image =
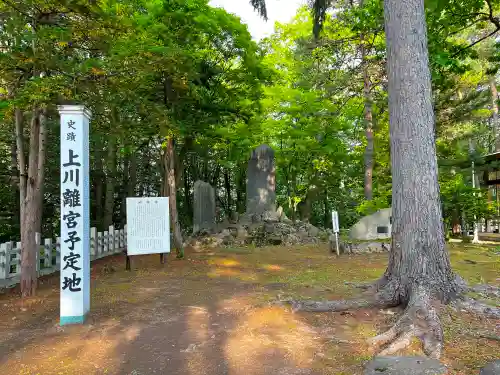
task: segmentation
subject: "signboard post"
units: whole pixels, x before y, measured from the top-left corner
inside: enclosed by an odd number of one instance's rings
[[[332,228],[335,235],[336,247],[336,252],[338,257],[340,255],[339,248],[339,241],[338,239],[339,227],[338,212],[336,211],[332,211]]]
[[[60,276],[60,325],[84,323],[86,316],[90,309],[90,238],[89,195],[89,121],[92,114],[82,105],[64,105],[58,107],[60,115],[60,151],[61,195],[60,199],[61,231],[60,256],[61,261]]]
[[[159,254],[170,253],[170,233],[169,210],[169,197],[149,197],[147,198],[127,198],[126,204],[127,226],[127,256],[134,255]]]

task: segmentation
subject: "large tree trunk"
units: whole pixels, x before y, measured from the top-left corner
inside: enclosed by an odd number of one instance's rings
[[[116,140],[114,136],[110,136],[108,142],[108,153],[106,165],[106,190],[105,194],[104,217],[103,223],[105,228],[109,228],[108,227],[113,224],[114,202],[115,183],[116,173]]]
[[[439,190],[437,161],[434,134],[434,117],[431,96],[431,85],[428,56],[424,4],[423,0],[384,0],[387,55],[387,70],[389,86],[389,101],[392,177],[392,215],[393,219],[391,251],[388,266],[384,275],[376,285],[378,291],[373,298],[362,300],[328,302],[294,302],[294,310],[319,311],[337,311],[367,306],[378,307],[402,305],[405,309],[401,317],[391,329],[371,340],[371,345],[379,345],[391,342],[379,355],[388,355],[398,351],[411,343],[411,339],[415,336],[421,339],[425,354],[435,358],[440,357],[443,343],[443,331],[436,309],[436,304],[449,302],[460,294],[464,286],[459,278],[453,273],[445,246]]]
[[[387,65],[389,100],[392,178],[392,208],[393,212],[392,243],[389,264],[384,276],[387,290],[391,290],[393,302],[407,307],[406,315],[417,327],[420,320],[429,330],[423,339],[425,353],[434,357],[440,357],[442,342],[442,328],[431,302],[435,300],[446,303],[455,297],[459,291],[458,279],[452,271],[448,253],[445,246],[438,177],[431,84],[428,56],[424,0],[385,0],[385,24],[387,48]],[[416,315],[410,314],[417,305]],[[400,339],[392,345],[402,344]]]
[[[38,250],[35,240],[35,233],[40,230],[41,215],[43,199],[42,198],[42,189],[44,173],[45,135],[44,114],[36,107],[32,113],[30,132],[29,157],[25,198],[21,205],[21,211],[23,216],[21,220],[22,225],[21,230],[21,292],[23,297],[27,297],[35,294],[37,285],[36,254]]]
[[[170,217],[170,221],[173,233],[173,243],[177,253],[177,258],[182,258],[184,255],[182,235],[178,218],[176,190],[175,152],[174,141],[172,136],[168,138],[167,145],[165,152],[165,183],[164,194],[169,196]]]
[[[492,118],[493,128],[495,136],[495,151],[500,151],[500,132],[499,113],[498,102],[497,104],[498,98],[498,94],[495,77],[493,75],[490,79],[491,98],[492,102],[492,112],[493,110]]]
[[[427,283],[434,293],[438,291],[443,302],[450,297],[450,288],[454,283],[454,279],[445,245],[439,188],[430,73],[428,65],[427,35],[423,0],[385,0],[385,18],[387,49],[387,68],[389,87],[389,100],[392,177],[393,188],[392,199],[393,219],[392,250],[386,277],[400,279],[400,303],[408,303],[410,299],[409,295],[415,283]]]

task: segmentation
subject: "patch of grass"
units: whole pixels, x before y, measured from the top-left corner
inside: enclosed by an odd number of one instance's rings
[[[468,282],[472,284],[483,283],[487,283],[498,284],[497,279],[500,273],[500,256],[496,255],[492,250],[492,246],[471,244],[453,243],[455,244],[448,244],[448,248],[450,253],[450,257],[453,269],[459,274]]]

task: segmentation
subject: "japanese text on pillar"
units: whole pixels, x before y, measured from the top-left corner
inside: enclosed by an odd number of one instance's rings
[[[81,292],[80,284],[82,279],[81,268],[79,265],[82,255],[80,246],[76,246],[81,240],[81,232],[82,226],[81,219],[81,199],[82,193],[80,185],[81,166],[80,155],[76,154],[72,146],[70,146],[67,155],[62,155],[63,160],[65,161],[62,165],[62,172],[64,177],[62,181],[62,215],[63,221],[62,225],[66,225],[67,231],[63,231],[64,235],[60,242],[69,250],[66,252],[61,252],[63,255],[63,265],[61,277],[63,278],[62,286],[62,290],[67,290],[71,292]],[[71,120],[67,122],[66,136],[65,138],[67,142],[76,142],[77,138],[75,132],[75,122]]]

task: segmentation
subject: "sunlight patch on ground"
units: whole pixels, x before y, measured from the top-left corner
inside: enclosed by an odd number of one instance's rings
[[[90,333],[88,326],[68,328],[68,332],[39,341],[11,354],[7,360],[3,362],[1,368],[8,369],[10,374],[84,374],[105,373],[119,364],[123,358],[117,355],[116,350],[119,346],[135,340],[139,335],[141,331],[140,327],[133,325],[117,332],[114,326]],[[29,365],[24,362],[25,358],[29,358]]]
[[[269,361],[284,360],[283,366],[291,365],[306,368],[310,365],[312,356],[320,343],[315,339],[313,331],[305,324],[299,320],[291,313],[277,307],[268,307],[251,310],[240,317],[237,327],[228,339],[225,352],[231,368],[235,373],[239,373],[238,369],[245,368],[245,374],[259,374]]]
[[[227,278],[236,279],[249,282],[252,281],[257,281],[258,279],[257,275],[253,272],[236,270],[237,269],[225,268],[215,268],[207,273],[207,276],[211,278],[221,278],[225,277]]]
[[[259,268],[269,271],[284,271],[285,269],[285,268],[279,265],[273,264],[263,264],[265,265],[261,265]]]

